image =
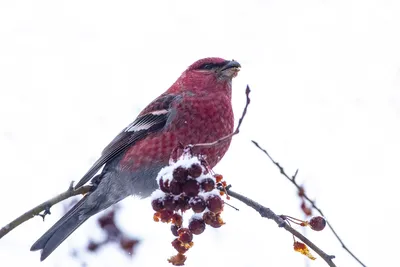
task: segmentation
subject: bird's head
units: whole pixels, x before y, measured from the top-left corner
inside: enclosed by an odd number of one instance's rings
[[[240,69],[241,65],[235,60],[227,60],[215,57],[211,57],[198,60],[188,67],[182,74],[173,87],[176,90],[189,90],[198,92],[203,91],[207,92],[225,90],[231,90],[231,84],[232,78],[236,77]]]
[[[197,61],[190,66],[188,68],[185,72],[190,75],[194,77],[212,77],[218,80],[230,80],[237,75],[240,70],[241,65],[237,61],[233,60],[226,60],[221,58],[217,58],[207,58],[201,59]]]

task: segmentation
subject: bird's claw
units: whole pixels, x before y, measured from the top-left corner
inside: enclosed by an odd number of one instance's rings
[[[42,214],[38,213],[40,214],[36,215],[42,217],[43,221],[45,220],[45,216],[47,215],[51,215],[50,208],[52,207],[49,205],[47,206],[46,206]]]

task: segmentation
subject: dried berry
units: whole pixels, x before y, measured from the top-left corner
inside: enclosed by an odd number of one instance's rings
[[[183,242],[184,243],[189,243],[191,242],[193,238],[193,234],[192,233],[188,228],[182,228],[178,230],[179,238],[179,240]]]
[[[216,195],[210,195],[207,199],[206,204],[207,202],[207,208],[212,212],[217,213],[222,211],[223,209],[223,201],[220,196]]]
[[[159,199],[154,199],[151,203],[152,207],[154,211],[159,211],[163,209],[164,209],[164,205],[162,199],[163,198],[157,198]]]
[[[302,201],[301,206],[300,206],[302,210],[306,216],[311,216],[312,214],[312,209],[309,207],[307,205],[304,200],[303,198]]]
[[[191,197],[195,196],[199,193],[200,187],[199,183],[195,180],[188,180],[183,186],[183,191],[187,196]]]
[[[214,180],[210,178],[208,178],[204,179],[201,183],[201,189],[205,191],[205,192],[209,192],[213,190],[215,188],[215,184]]]
[[[298,241],[295,241],[293,245],[295,251],[299,252],[304,255],[308,257],[309,259],[314,260],[316,259],[310,252],[308,248],[305,244]]]
[[[171,242],[172,246],[180,253],[182,254],[186,252],[189,248],[189,245],[188,247],[181,241],[177,238],[175,240]]]
[[[172,256],[168,259],[168,262],[175,266],[183,266],[186,260],[186,256],[180,253],[176,254],[178,255]]]
[[[204,232],[206,226],[204,220],[203,220],[199,218],[193,218],[190,222],[188,227],[189,229],[193,234],[198,235]]]
[[[223,176],[219,174],[215,174],[214,177],[215,178],[217,183],[221,182],[223,180]]]
[[[104,215],[98,219],[98,222],[101,228],[105,231],[106,231],[109,238],[115,238],[121,234],[121,233],[118,227],[116,226],[115,221],[115,213],[113,209],[112,211],[107,214]]]
[[[163,199],[164,207],[166,210],[174,211],[175,210],[177,206],[177,202],[174,197],[175,196],[169,195],[165,195]]]
[[[178,237],[179,236],[178,231],[179,228],[175,225],[173,225],[175,224],[171,225],[171,231],[174,236]]]
[[[115,225],[114,216],[115,218],[115,212],[113,211],[110,212],[102,216],[98,219],[98,222],[101,228],[104,228]]]
[[[92,252],[96,251],[99,247],[99,243],[93,242],[95,241],[90,241],[87,247],[87,251],[88,250]]]
[[[224,223],[222,219],[219,214],[216,214],[212,212],[205,212],[203,215],[203,219],[206,224],[211,226],[215,228],[217,228],[221,227]]]
[[[160,212],[157,212],[153,214],[153,219],[155,222],[159,222],[160,220]]]
[[[326,221],[323,217],[319,216],[317,216],[310,219],[309,224],[312,229],[316,231],[320,231],[324,229],[326,225]]]
[[[203,170],[200,164],[192,164],[190,168],[188,169],[188,173],[192,178],[196,178],[200,176],[202,174]]]
[[[210,212],[205,212],[203,215],[203,219],[206,224],[209,225],[213,223],[215,220],[216,222],[216,218],[215,213],[208,211]]]
[[[187,180],[188,176],[188,170],[180,166],[173,170],[173,177],[176,181],[180,183],[184,183]]]
[[[173,211],[169,210],[163,210],[159,212],[159,217],[162,222],[168,222],[172,219],[173,213]]]
[[[134,247],[134,246],[138,244],[138,241],[133,239],[121,238],[120,241],[120,247],[126,252],[130,255],[133,255]]]
[[[206,203],[203,197],[199,196],[194,196],[189,202],[191,206],[193,211],[196,213],[200,213],[204,211],[206,207]]]
[[[178,228],[182,226],[183,220],[182,216],[180,214],[174,213],[172,217],[172,223],[178,227]]]

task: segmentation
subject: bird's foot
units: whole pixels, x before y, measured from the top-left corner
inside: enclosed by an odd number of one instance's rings
[[[45,220],[46,215],[51,215],[50,209],[51,207],[51,205],[47,205],[44,210],[42,214],[41,215],[40,213],[36,215],[42,217],[43,221]]]

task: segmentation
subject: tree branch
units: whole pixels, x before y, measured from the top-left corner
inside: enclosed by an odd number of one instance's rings
[[[300,233],[294,229],[279,216],[275,214],[272,210],[263,206],[257,202],[242,195],[231,190],[229,186],[225,188],[228,195],[240,201],[249,206],[258,212],[262,217],[273,220],[277,223],[279,227],[283,227],[286,230],[291,233],[313,250],[331,267],[336,267],[332,260],[334,256],[329,255],[320,249],[313,243],[308,239]]]
[[[54,205],[64,200],[76,195],[85,194],[91,190],[93,186],[83,186],[76,190],[73,189],[73,182],[71,182],[70,187],[64,192],[48,200],[26,212],[17,218],[0,229],[0,239],[17,227],[23,223],[36,216],[42,216],[44,220],[45,215],[50,214],[49,209]],[[40,214],[43,210],[45,214]]]
[[[296,181],[296,177],[298,173],[298,170],[296,170],[295,174],[291,177],[287,175],[283,167],[271,157],[269,153],[256,142],[257,141],[252,140],[253,144],[265,154],[267,155],[274,165],[276,165],[282,175],[288,179],[297,189],[299,191],[303,191],[303,189]],[[351,252],[344,243],[341,239],[328,220],[326,220],[326,222],[328,226],[331,230],[334,235],[338,240],[342,246],[342,248],[346,250],[358,263],[364,267],[366,267],[367,266]],[[321,216],[325,217],[321,209],[316,206],[315,202],[308,197],[304,191],[302,195],[311,205]]]

